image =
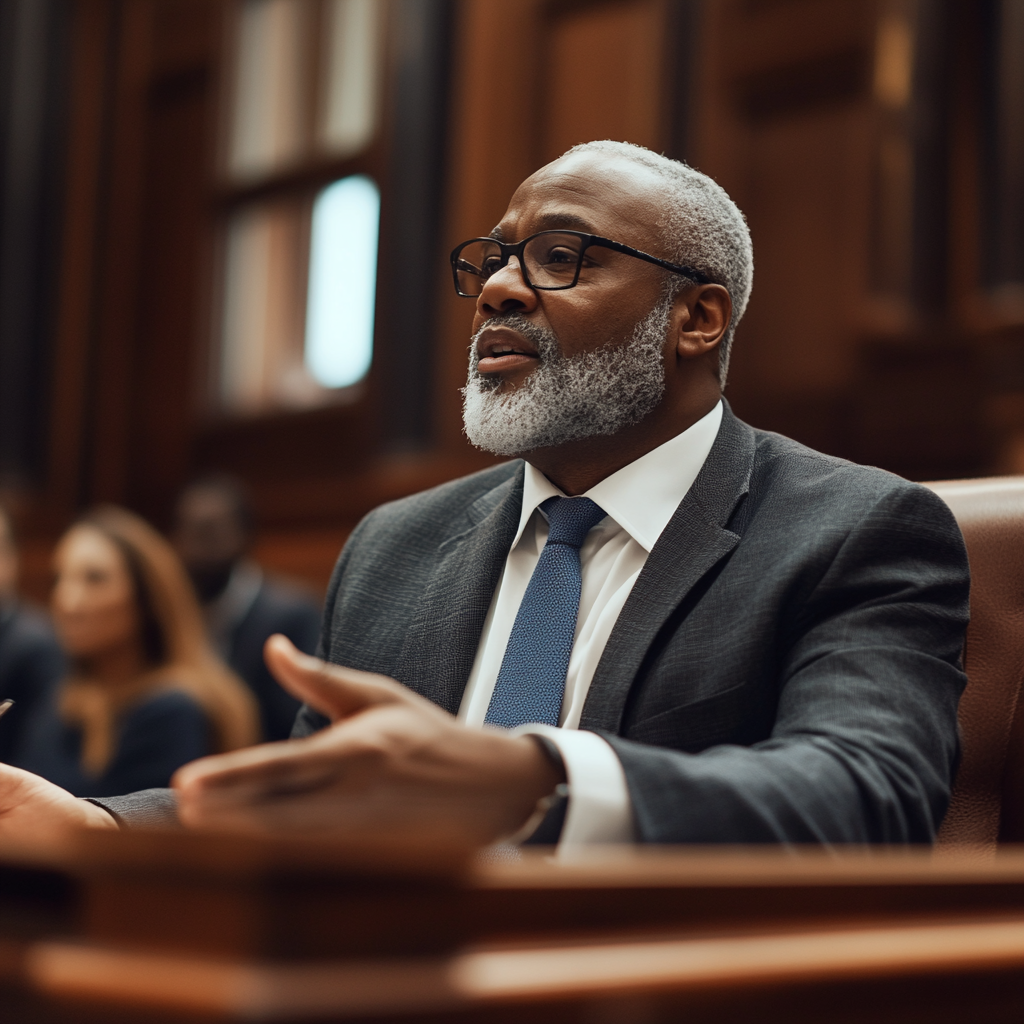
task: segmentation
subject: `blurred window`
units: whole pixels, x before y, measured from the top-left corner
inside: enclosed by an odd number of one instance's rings
[[[309,279],[304,354],[305,365],[315,381],[326,388],[341,388],[357,383],[368,372],[372,356],[380,198],[378,188],[368,176],[354,175],[332,184],[318,196],[313,208]]]
[[[323,405],[356,397],[372,361],[380,196],[377,184],[380,85],[385,0],[239,0],[228,41],[233,67],[225,121],[221,314],[213,369],[216,406],[225,413],[244,415]]]

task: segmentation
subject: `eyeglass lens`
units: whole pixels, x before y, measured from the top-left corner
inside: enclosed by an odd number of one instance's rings
[[[581,261],[583,241],[575,235],[556,232],[545,232],[529,240],[524,250],[523,261],[528,282],[535,287],[546,289],[566,288],[573,284]],[[490,276],[502,267],[501,249],[497,242],[486,240],[477,240],[467,244],[459,253],[456,263],[459,290],[465,295],[478,296]]]

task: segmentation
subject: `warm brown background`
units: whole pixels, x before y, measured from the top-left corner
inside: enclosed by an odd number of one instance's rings
[[[94,501],[120,501],[165,526],[173,493],[192,473],[228,469],[252,484],[262,517],[258,553],[266,564],[323,586],[340,543],[359,516],[378,503],[487,464],[461,437],[458,389],[464,377],[470,303],[451,294],[445,255],[456,241],[489,231],[518,181],[569,145],[598,136],[630,140],[686,159],[724,184],[749,217],[757,260],[753,300],[738,334],[728,395],[738,415],[816,447],[920,479],[1024,471],[1024,267],[1012,153],[1021,151],[1024,124],[999,115],[997,2],[962,0],[390,0],[383,136],[365,164],[380,179],[384,198],[376,356],[368,387],[355,405],[241,420],[212,415],[204,402],[217,284],[214,264],[226,195],[216,172],[231,4],[214,0],[31,0],[56,18],[49,50],[53,94],[37,112],[45,138],[36,226],[52,244],[33,264],[36,326],[8,339],[3,486],[22,523],[29,590],[44,593],[48,546],[74,513]],[[424,123],[401,85],[417,59],[440,90],[429,140],[409,142]],[[433,300],[403,280],[404,244],[430,270]],[[283,196],[344,170],[324,165],[275,186]]]

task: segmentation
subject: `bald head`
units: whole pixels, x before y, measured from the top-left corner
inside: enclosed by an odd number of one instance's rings
[[[588,204],[592,202],[595,189],[599,189],[607,202],[620,210],[627,210],[635,206],[644,223],[650,223],[652,215],[656,215],[659,201],[664,201],[667,189],[663,179],[652,169],[631,158],[629,154],[615,150],[608,153],[577,147],[540,168],[522,182],[518,190],[538,191],[550,187],[560,189],[559,199],[564,202],[565,194],[572,191],[574,182],[579,182],[581,195],[585,194]]]

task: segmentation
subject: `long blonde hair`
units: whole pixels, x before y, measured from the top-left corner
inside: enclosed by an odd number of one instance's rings
[[[248,689],[215,654],[207,638],[202,615],[189,578],[175,551],[161,535],[137,515],[114,505],[103,505],[77,520],[76,526],[89,526],[103,533],[120,551],[133,582],[148,670],[130,686],[113,689],[79,671],[64,683],[61,696],[61,715],[83,729],[82,758],[83,768],[97,776],[108,766],[116,748],[116,721],[118,713],[145,693],[163,689],[185,691],[201,705],[210,720],[216,751],[226,751],[256,743],[259,733],[257,703]]]

